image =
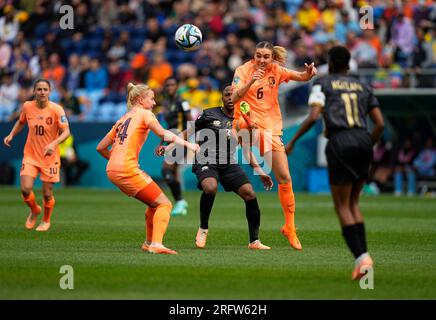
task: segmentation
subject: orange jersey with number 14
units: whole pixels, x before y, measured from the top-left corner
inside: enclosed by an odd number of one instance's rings
[[[107,135],[113,142],[109,161],[108,162],[106,170],[125,173],[133,173],[139,166],[138,160],[140,151],[150,131],[149,124],[155,121],[158,121],[152,111],[141,108],[133,108],[120,119],[116,123]]]
[[[254,82],[243,98],[238,101],[235,105],[234,119],[235,117],[235,124],[241,115],[240,108],[240,104],[245,101],[250,107],[250,116],[251,120],[255,121],[260,129],[271,130],[273,135],[282,135],[282,118],[278,98],[278,93],[279,85],[283,82],[295,79],[295,71],[286,68],[281,66],[276,63],[271,63],[269,67],[265,70],[264,76],[259,80]],[[234,89],[238,89],[251,80],[254,73],[257,69],[254,60],[250,60],[236,69],[232,84]]]
[[[26,101],[23,105],[19,120],[22,123],[27,123],[29,131],[24,149],[23,163],[24,162],[40,167],[50,167],[54,165],[60,165],[60,160],[59,147],[57,146],[54,153],[49,156],[44,156],[44,148],[59,136],[59,128],[68,128],[68,122],[64,111],[62,107],[50,101],[48,102],[48,106],[42,109],[37,107],[36,101]]]

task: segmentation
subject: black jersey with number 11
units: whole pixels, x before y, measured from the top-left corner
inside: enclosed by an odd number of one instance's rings
[[[313,85],[309,100],[309,105],[320,105],[323,109],[323,116],[326,132],[326,136],[329,137],[342,130],[356,128],[367,129],[367,124],[366,117],[371,109],[380,105],[373,93],[371,88],[356,79],[349,76],[339,75],[329,75],[316,80]]]

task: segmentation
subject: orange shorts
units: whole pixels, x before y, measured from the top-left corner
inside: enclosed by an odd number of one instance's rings
[[[59,164],[47,167],[42,167],[31,164],[25,160],[23,160],[20,172],[20,176],[32,176],[35,180],[40,172],[40,180],[44,182],[55,183],[60,182],[60,166]]]
[[[115,171],[107,171],[107,175],[110,181],[118,187],[121,191],[127,195],[132,197],[136,196],[138,192],[139,192],[149,185],[149,184],[153,182],[152,178],[146,173],[138,168],[134,171],[130,173],[121,172]]]
[[[285,152],[285,147],[281,135],[273,135],[272,131],[263,129],[255,129],[249,130],[243,127],[242,128],[237,126],[233,125],[233,127],[237,132],[239,138],[239,142],[243,144],[249,141],[251,146],[255,145],[259,150],[261,156],[270,151],[281,151]],[[245,132],[241,131],[245,129]],[[243,122],[242,120],[238,122]]]

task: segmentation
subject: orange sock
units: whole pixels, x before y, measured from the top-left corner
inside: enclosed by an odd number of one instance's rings
[[[292,188],[292,183],[287,184],[278,184],[278,192],[283,211],[285,220],[285,228],[288,232],[295,229],[294,217],[295,209],[295,201],[294,194]]]
[[[30,196],[24,197],[22,194],[22,198],[25,203],[30,207],[32,214],[39,214],[40,212],[38,209],[38,204],[37,206],[36,198],[33,192],[33,191],[28,195]]]
[[[148,207],[145,213],[146,223],[146,240],[149,244],[150,243],[152,242],[153,228],[153,220],[156,210],[156,208],[154,208]]]
[[[44,207],[44,215],[42,220],[49,223],[50,221],[53,210],[54,209],[55,201],[54,197],[51,198],[51,199],[47,201],[43,201]]]
[[[171,203],[166,203],[158,206],[157,206],[153,219],[153,225],[152,242],[155,243],[162,243],[164,234],[165,234],[169,221],[170,217],[170,213],[172,209],[172,207]]]

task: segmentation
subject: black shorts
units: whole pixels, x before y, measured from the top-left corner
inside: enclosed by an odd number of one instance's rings
[[[250,182],[245,172],[239,165],[235,164],[216,165],[206,164],[202,165],[196,164],[192,166],[192,171],[197,177],[198,182],[197,185],[200,190],[202,190],[201,182],[206,178],[211,177],[215,178],[224,188],[226,192],[234,191],[235,193],[243,185]]]
[[[325,151],[328,164],[329,178],[330,184],[337,185],[353,183],[362,180],[367,180],[369,175],[370,166],[373,159],[373,153],[371,137],[367,131],[362,129],[351,129],[349,130],[344,130],[339,132],[329,139]]]

